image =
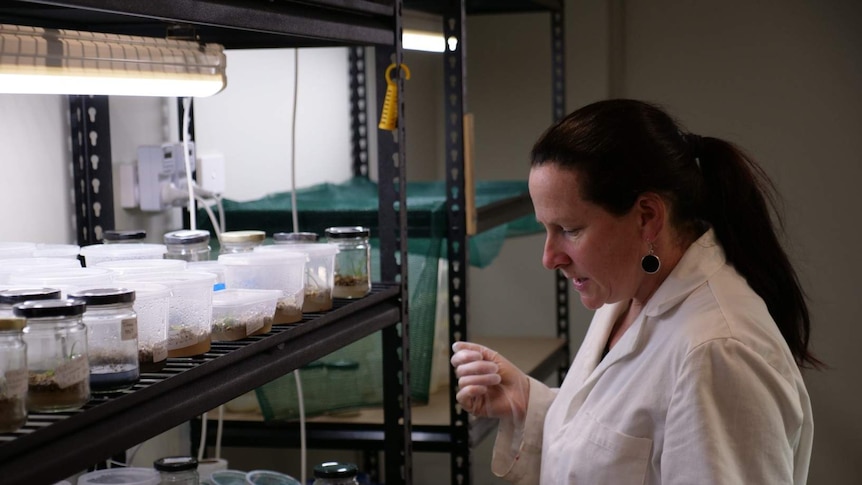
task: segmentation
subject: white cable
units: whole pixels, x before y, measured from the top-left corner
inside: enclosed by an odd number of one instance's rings
[[[195,198],[205,210],[209,218],[212,225],[217,238],[220,242],[220,236],[222,231],[220,229],[221,226],[215,216],[212,210],[202,197],[195,195]]]
[[[183,97],[183,120],[182,135],[183,153],[188,192],[188,208],[190,220],[190,230],[196,230],[196,211],[193,186],[191,164],[189,154],[189,142],[188,138],[189,134],[191,99],[190,97]]]
[[[215,458],[220,459],[223,426],[224,416],[224,405],[220,405],[218,408],[218,415],[217,432],[215,448]]]
[[[219,214],[219,219],[221,226],[220,228],[221,232],[225,232],[226,228],[225,215],[223,201],[221,195],[217,194],[215,198]]]
[[[306,477],[307,473],[306,468],[306,429],[304,403],[304,399],[300,374],[299,369],[294,369],[294,374],[297,391],[300,420],[301,459],[301,483],[306,483]]]
[[[299,63],[299,49],[295,49],[294,66],[294,79],[293,102],[291,136],[291,191],[292,219],[294,232],[299,232],[298,217],[296,194],[296,130],[298,90],[299,77],[298,73]]]
[[[207,414],[205,411],[201,416],[201,435],[197,459],[199,463],[203,459],[204,451],[206,447],[207,423]]]

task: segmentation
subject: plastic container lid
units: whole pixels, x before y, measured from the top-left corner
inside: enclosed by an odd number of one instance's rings
[[[210,241],[210,233],[205,230],[179,230],[164,234],[164,240],[165,244],[177,245],[175,244],[186,245]]]
[[[15,316],[27,318],[64,317],[81,315],[85,312],[86,304],[79,300],[63,299],[61,300],[53,300],[29,301],[17,304],[13,306],[13,311]]]
[[[96,264],[95,267],[109,269],[115,273],[123,275],[128,274],[157,273],[161,272],[184,271],[187,267],[187,261],[178,259],[130,259],[128,260],[119,260],[103,261]]]
[[[284,263],[296,263],[301,262],[304,264],[307,259],[306,253],[296,251],[286,250],[263,252],[254,251],[250,253],[241,253],[220,255],[217,262],[225,266],[269,266],[273,264]]]
[[[258,242],[263,242],[266,236],[265,231],[253,230],[242,230],[240,231],[227,231],[220,234],[219,238],[222,243],[235,243]]]
[[[89,306],[95,306],[116,304],[125,303],[133,303],[135,300],[135,291],[127,288],[97,288],[71,292],[68,297],[70,298],[83,300]]]
[[[76,259],[80,251],[80,246],[73,244],[40,244],[42,243],[36,245],[33,255],[34,258],[44,257],[49,258],[53,258]]]
[[[273,240],[278,243],[312,243],[318,240],[318,234],[311,232],[279,232],[273,234]]]
[[[0,282],[8,282],[12,274],[33,271],[41,271],[45,270],[52,271],[62,268],[81,268],[81,264],[77,257],[77,251],[75,258],[37,257],[18,258],[4,259],[0,260]]]
[[[369,237],[370,233],[370,229],[362,226],[341,226],[339,227],[331,227],[326,229],[325,231],[327,238],[335,239],[344,238]]]
[[[78,485],[157,485],[161,482],[159,474],[156,470],[149,468],[114,468],[90,472],[80,476],[77,480]]]
[[[215,283],[216,276],[211,273],[197,272],[188,270],[186,271],[125,275],[117,279],[124,287],[128,281],[131,287],[131,282],[148,282],[161,284],[173,289],[194,287],[206,283],[210,285]]]
[[[325,462],[314,466],[313,473],[315,478],[345,478],[354,477],[358,474],[358,470],[357,466],[351,463],[331,462]]]
[[[172,457],[164,457],[154,461],[153,466],[157,471],[173,472],[184,471],[197,469],[198,463],[194,457],[186,456],[174,456]]]
[[[160,244],[155,244],[137,243],[135,244],[95,244],[82,247],[80,253],[85,259],[85,266],[95,266],[100,262],[112,260],[149,259],[161,259],[167,251],[166,245]]]
[[[71,267],[51,270],[41,268],[37,271],[12,273],[9,277],[9,283],[16,286],[41,287],[59,288],[64,294],[70,290],[89,288],[109,287],[113,285],[114,274],[109,270],[101,268],[79,268]]]
[[[0,291],[0,304],[12,305],[28,301],[40,300],[61,299],[61,290],[53,288],[27,288],[25,289],[12,289]]]
[[[7,258],[16,258],[31,257],[35,249],[35,243],[25,242],[0,242],[0,258],[6,259]]]
[[[330,243],[298,243],[294,244],[284,244],[255,247],[254,252],[267,253],[280,251],[295,252],[301,252],[306,254],[312,258],[320,256],[329,256],[337,254],[339,251],[338,245]]]
[[[243,471],[226,469],[227,470],[215,470],[210,476],[209,480],[214,485],[247,485],[246,477],[247,473]]]
[[[109,230],[103,232],[103,241],[129,241],[142,240],[146,239],[146,230]]]
[[[268,470],[252,470],[246,474],[246,483],[252,485],[302,485],[299,481],[293,477],[279,472]]]

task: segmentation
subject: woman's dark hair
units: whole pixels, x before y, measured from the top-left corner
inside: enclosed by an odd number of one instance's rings
[[[774,187],[762,169],[734,145],[721,139],[685,133],[669,115],[657,106],[637,100],[616,99],[593,103],[575,111],[548,129],[535,144],[531,153],[532,167],[551,162],[565,168],[575,169],[582,176],[581,189],[584,198],[616,215],[623,215],[631,209],[639,195],[647,191],[659,193],[670,200],[671,223],[692,241],[711,225],[723,247],[727,259],[765,302],[799,366],[821,367],[822,363],[808,351],[810,332],[810,317],[799,279],[779,241],[772,214],[780,229],[784,226],[776,206]]]

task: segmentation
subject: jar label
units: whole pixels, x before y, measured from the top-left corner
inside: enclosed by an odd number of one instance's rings
[[[137,317],[131,318],[123,319],[121,323],[121,340],[124,341],[136,339],[138,335],[137,328]]]
[[[162,341],[155,344],[153,348],[153,362],[160,362],[166,359],[168,354],[167,341]]]
[[[27,369],[13,369],[5,372],[6,390],[2,393],[7,395],[7,397],[22,397],[26,395],[28,388],[28,373]]]
[[[66,388],[89,378],[89,364],[88,359],[84,356],[76,356],[66,361],[54,370],[54,377],[59,388]]]

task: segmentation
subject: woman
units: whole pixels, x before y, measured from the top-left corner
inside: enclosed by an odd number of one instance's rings
[[[666,113],[651,104],[632,100],[599,101],[574,112],[545,132],[532,149],[529,187],[537,219],[546,229],[543,266],[563,272],[579,293],[584,306],[597,311],[560,390],[531,379],[491,349],[467,342],[456,342],[451,362],[459,379],[458,402],[471,414],[501,419],[491,467],[495,474],[515,483],[570,484],[805,484],[812,445],[813,424],[809,398],[799,368],[820,363],[808,352],[809,316],[798,279],[779,243],[770,215],[770,184],[761,169],[734,146],[720,139],[684,133]]]

